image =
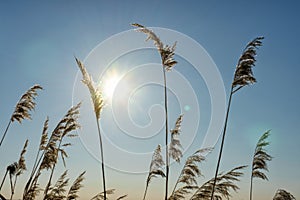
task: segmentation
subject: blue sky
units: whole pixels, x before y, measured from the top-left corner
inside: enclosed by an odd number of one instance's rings
[[[130,23],[137,22],[147,26],[167,28],[183,33],[201,44],[213,60],[221,74],[227,93],[232,80],[234,69],[242,50],[247,42],[257,36],[265,36],[264,45],[258,51],[257,63],[253,70],[258,83],[250,87],[246,87],[234,96],[230,117],[221,170],[228,170],[238,165],[250,163],[256,142],[264,131],[271,129],[269,152],[274,158],[269,165],[269,182],[259,180],[255,180],[254,197],[258,199],[272,198],[277,188],[283,188],[293,193],[296,198],[300,198],[299,187],[300,174],[298,169],[300,165],[298,140],[300,139],[298,125],[300,108],[298,104],[300,100],[298,77],[299,71],[297,57],[299,42],[299,3],[293,0],[288,3],[249,1],[231,1],[226,4],[218,2],[190,1],[183,3],[179,1],[84,1],[55,1],[41,2],[28,1],[24,2],[0,2],[0,13],[0,40],[1,74],[0,126],[3,131],[13,109],[21,94],[36,82],[45,87],[37,99],[38,104],[31,121],[24,121],[22,125],[13,124],[3,146],[0,150],[0,166],[2,175],[6,166],[17,159],[24,141],[28,138],[30,142],[28,153],[28,168],[37,147],[44,119],[49,115],[51,130],[72,104],[73,83],[80,84],[76,78],[77,70],[74,55],[83,60],[98,44],[113,35],[131,29]],[[87,150],[81,140],[78,138],[73,141],[74,145],[69,151],[70,157],[67,162],[71,179],[82,171],[88,170],[81,194],[83,200],[96,194],[101,184],[99,164]],[[128,193],[131,199],[140,199],[144,188],[146,174],[135,175],[108,169],[107,174],[109,188],[116,188],[118,194]],[[189,79],[198,99],[201,103],[199,108],[203,114],[199,126],[207,126],[210,111],[209,98],[205,84],[200,77],[195,77],[185,61],[178,57],[180,63],[176,66],[179,72]],[[123,139],[122,135],[111,135],[112,139],[119,145],[132,151],[147,152],[163,141],[155,138],[142,147],[132,145],[130,140]],[[162,98],[159,93],[160,87],[154,87],[146,94],[136,93],[137,101],[142,102],[142,107],[150,108],[152,104],[160,103]],[[217,155],[216,150],[208,158],[207,162],[201,166],[206,177],[199,179],[199,183],[213,177]],[[249,168],[240,182],[240,192],[231,199],[248,199]],[[154,180],[149,189],[149,198],[159,198],[162,193],[163,180]],[[103,130],[119,133],[117,129],[109,124],[111,118],[109,105],[103,113]],[[175,96],[170,95],[171,127],[180,110]],[[82,91],[74,100],[84,100],[83,121],[85,125],[84,115],[89,115],[89,103],[87,91]],[[160,57],[153,51],[149,51],[149,56],[142,54],[140,63],[153,61],[158,62]],[[134,114],[132,118],[142,125],[148,122],[147,113],[141,111]],[[200,127],[198,134],[185,156],[197,149],[202,140]],[[172,173],[176,174],[182,165],[173,164]],[[184,130],[191,126],[191,122],[187,121],[182,126],[184,140]],[[155,96],[143,102],[139,96]],[[120,160],[119,166],[135,164]],[[80,134],[94,134],[85,132],[89,128],[83,127]],[[184,114],[188,117],[194,114],[192,109]],[[149,161],[140,165],[148,170]],[[137,32],[137,39],[145,39],[142,34]],[[133,62],[129,55],[127,68]],[[119,65],[124,65],[125,59],[119,59]],[[61,166],[57,175],[64,170]],[[107,152],[107,161],[111,156]],[[79,90],[85,87],[78,85]],[[116,69],[122,71],[121,66]],[[93,74],[94,78],[100,74]],[[93,122],[89,127],[95,126]],[[220,148],[218,142],[216,149]]]

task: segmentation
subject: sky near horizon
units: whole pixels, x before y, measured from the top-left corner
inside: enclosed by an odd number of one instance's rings
[[[80,137],[72,139],[73,146],[68,149],[67,167],[71,183],[83,170],[87,171],[80,194],[81,199],[91,199],[101,188],[101,174],[97,154],[96,130],[87,89],[80,83],[81,75],[78,71],[74,55],[84,62],[96,81],[102,76],[113,77],[117,80],[121,79],[112,100],[104,109],[101,121],[103,132],[108,142],[104,144],[105,156],[108,165],[106,173],[108,188],[115,188],[117,196],[128,194],[131,200],[142,199],[146,178],[152,152],[158,143],[163,144],[162,76],[159,57],[152,42],[145,42],[146,35],[132,31],[131,23],[138,23],[154,28],[163,41],[170,45],[178,39],[176,57],[178,62],[173,71],[168,73],[170,117],[169,127],[173,128],[174,123],[179,114],[184,113],[181,138],[185,152],[181,164],[173,163],[171,167],[171,190],[185,158],[201,147],[214,112],[213,93],[220,94],[219,100],[221,111],[226,102],[223,95],[228,94],[236,63],[244,47],[249,41],[258,36],[265,36],[263,47],[259,47],[256,66],[252,69],[258,82],[239,91],[233,98],[221,167],[221,171],[227,171],[239,165],[250,165],[257,139],[267,130],[271,130],[269,152],[274,158],[269,164],[268,181],[254,179],[254,198],[258,200],[271,199],[279,188],[285,189],[293,194],[296,198],[300,198],[300,161],[299,130],[298,125],[300,118],[299,70],[297,56],[300,43],[300,28],[298,24],[300,4],[296,1],[285,2],[235,1],[223,2],[185,1],[83,1],[54,1],[0,2],[0,50],[1,66],[0,133],[1,137],[18,99],[28,88],[37,83],[44,87],[37,98],[37,106],[32,116],[33,121],[25,121],[21,124],[13,123],[3,144],[0,148],[0,179],[4,175],[6,166],[17,160],[25,140],[29,138],[29,145],[26,157],[28,171],[31,169],[41,133],[44,120],[49,116],[49,126],[51,131],[72,104],[82,101]],[[213,177],[220,143],[219,141],[205,163],[200,164],[204,177],[199,178],[199,184]],[[189,58],[200,51],[199,59],[200,65],[216,67],[217,74],[221,79],[214,78],[216,85],[209,81],[204,73],[199,73]],[[233,194],[232,200],[249,199],[249,167],[239,183],[240,191]],[[157,178],[151,182],[147,195],[148,199],[162,199],[164,192],[162,179]],[[15,198],[21,197],[22,185],[27,179],[28,172],[20,178]],[[60,160],[55,176],[56,178],[65,170]],[[9,194],[9,182],[4,185],[3,194]],[[130,48],[121,54],[116,53],[121,47]],[[115,42],[128,36],[135,40]],[[135,44],[141,45],[141,49],[131,49]],[[106,44],[111,44],[110,49],[101,49]],[[99,63],[110,63],[102,69]],[[201,46],[188,46],[188,42]],[[182,35],[186,43],[180,43]],[[144,80],[151,84],[142,85]],[[108,60],[109,55],[115,60]],[[103,79],[98,84],[106,83]],[[220,90],[214,90],[218,85]]]

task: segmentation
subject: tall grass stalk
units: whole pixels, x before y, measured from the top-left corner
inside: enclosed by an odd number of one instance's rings
[[[269,155],[264,147],[268,146],[269,144],[270,143],[266,141],[270,134],[270,130],[268,131],[266,131],[260,138],[257,143],[253,157],[252,166],[251,176],[250,183],[250,200],[252,200],[253,184],[253,179],[255,178],[259,178],[264,180],[268,180],[268,178],[263,171],[268,171],[268,169],[267,162],[272,160],[272,157]]]
[[[163,172],[162,168],[165,164],[162,157],[161,152],[161,147],[162,146],[158,145],[153,154],[151,162],[148,176],[146,181],[146,185],[143,197],[143,200],[145,200],[147,192],[151,179],[156,177],[158,176],[165,177],[165,173]]]
[[[40,154],[42,151],[43,153],[46,148],[47,143],[48,139],[48,130],[49,118],[47,117],[44,123],[43,128],[43,129],[42,133],[38,150],[31,172],[28,182],[26,183],[24,191],[26,191],[29,186],[38,167],[42,159],[42,155],[41,157]]]
[[[85,67],[81,61],[76,58],[75,59],[77,64],[81,72],[83,77],[82,82],[88,87],[94,108],[95,117],[97,126],[99,141],[100,152],[101,160],[102,180],[103,184],[103,192],[104,200],[108,199],[107,198],[106,191],[106,185],[104,159],[104,153],[102,140],[100,124],[99,122],[100,120],[100,115],[102,110],[104,106],[104,100],[100,91],[95,85],[95,84],[92,78],[87,71],[86,67]]]
[[[41,190],[38,186],[38,180],[43,170],[50,170],[54,171],[55,166],[57,162],[58,155],[59,151],[62,155],[63,162],[64,161],[64,157],[68,157],[66,153],[60,146],[68,146],[71,144],[69,143],[61,145],[61,141],[65,136],[69,137],[73,137],[75,135],[70,133],[78,128],[79,128],[78,120],[79,116],[79,110],[81,103],[79,103],[69,109],[65,115],[59,122],[55,128],[52,132],[50,137],[47,142],[48,119],[45,121],[43,131],[41,138],[39,149],[42,152],[36,164],[31,173],[30,177],[25,186],[23,194],[23,200],[31,200],[35,198]],[[48,190],[50,185],[48,180],[48,182],[44,192],[46,194]],[[51,184],[52,175],[50,175],[49,179]],[[53,174],[53,172],[50,173]]]
[[[158,36],[151,30],[142,25],[135,23],[131,26],[137,27],[137,31],[145,33],[147,36],[146,42],[148,40],[153,40],[154,44],[156,47],[161,57],[161,62],[163,70],[164,90],[164,96],[165,118],[165,131],[166,159],[166,173],[165,194],[165,200],[167,200],[168,196],[168,192],[169,172],[169,161],[170,163],[168,148],[169,141],[168,136],[169,129],[168,128],[168,105],[167,86],[167,82],[166,71],[170,71],[174,66],[178,62],[173,59],[173,58],[175,54],[174,52],[176,47],[176,41],[173,46],[165,45],[162,42]]]
[[[22,95],[20,99],[16,105],[15,109],[7,125],[0,142],[0,148],[2,144],[10,126],[14,121],[18,121],[20,123],[25,119],[31,119],[31,116],[30,111],[34,110],[36,103],[34,102],[35,98],[38,94],[37,95],[37,90],[41,90],[43,88],[39,85],[34,85]]]
[[[256,49],[260,46],[262,46],[262,41],[265,37],[257,37],[246,45],[245,49],[243,51],[241,56],[238,61],[238,63],[235,70],[233,82],[232,82],[226,115],[224,127],[222,134],[222,138],[221,145],[219,153],[217,165],[215,173],[214,183],[212,189],[211,196],[211,200],[213,200],[214,196],[215,187],[219,170],[222,155],[225,138],[228,120],[232,98],[233,94],[238,91],[245,86],[256,82],[256,80],[253,75],[252,68],[254,65],[255,67],[256,58],[255,60],[256,54]]]
[[[81,105],[81,103],[80,103],[70,109],[59,124],[58,127],[62,127],[54,130],[59,133],[57,135],[59,136],[58,143],[56,151],[52,152],[55,154],[54,157],[54,161],[51,167],[51,173],[46,187],[44,191],[44,200],[46,200],[47,193],[49,189],[56,165],[58,161],[58,155],[60,152],[63,162],[64,166],[66,166],[65,159],[65,157],[68,157],[68,155],[64,149],[62,148],[65,147],[71,146],[71,143],[64,143],[63,145],[63,139],[66,137],[74,137],[78,135],[74,134],[71,134],[72,131],[77,130],[80,126],[78,122],[79,114],[79,109]]]

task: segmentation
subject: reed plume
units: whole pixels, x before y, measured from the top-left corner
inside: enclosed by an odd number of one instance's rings
[[[252,200],[253,180],[253,178],[259,178],[264,180],[268,180],[267,176],[266,175],[263,171],[268,171],[268,169],[267,162],[272,160],[272,158],[267,152],[265,148],[265,147],[269,145],[269,142],[266,141],[270,134],[270,130],[268,131],[266,131],[260,138],[256,146],[253,158],[252,165],[252,169],[250,187],[250,200]]]
[[[88,72],[86,68],[81,61],[76,58],[75,59],[79,68],[81,72],[83,77],[82,82],[88,87],[91,97],[92,102],[94,107],[94,111],[97,119],[98,121],[100,119],[100,115],[102,110],[104,106],[104,101],[102,95],[102,94],[98,88],[96,87],[94,82],[91,76]]]
[[[273,200],[296,200],[296,198],[290,193],[285,190],[281,189],[278,189],[276,192],[275,197],[274,195]]]
[[[32,182],[28,182],[30,183],[34,183],[28,188],[24,188],[27,190],[24,190],[23,196],[23,200],[34,200],[42,190],[39,186],[38,181],[39,177],[41,174],[40,170],[33,178]]]
[[[257,48],[262,45],[262,41],[265,37],[258,37],[253,40],[247,44],[240,57],[237,64],[234,75],[234,79],[233,80],[231,86],[230,94],[228,102],[226,115],[224,127],[222,134],[222,138],[221,145],[218,158],[217,166],[216,168],[214,182],[211,195],[211,200],[213,200],[214,192],[220,165],[223,149],[225,138],[230,108],[233,94],[245,86],[256,82],[256,80],[253,75],[252,68],[255,64],[256,60],[255,58],[257,54],[256,53]]]
[[[94,82],[92,78],[87,71],[86,67],[85,67],[81,61],[76,58],[75,59],[77,64],[81,72],[83,77],[82,82],[88,87],[93,105],[94,106],[94,110],[96,121],[98,133],[100,150],[101,158],[102,182],[103,181],[104,200],[106,200],[107,199],[106,194],[106,184],[105,173],[104,160],[104,156],[102,140],[100,125],[99,121],[101,112],[104,106],[104,99],[103,99],[101,91],[96,87]]]
[[[137,31],[145,33],[147,37],[146,41],[151,40],[153,40],[154,44],[156,47],[161,57],[161,62],[163,71],[164,83],[164,93],[165,115],[165,134],[166,156],[166,174],[165,195],[165,200],[167,200],[168,194],[169,169],[169,165],[168,140],[168,111],[167,90],[167,86],[166,71],[170,71],[177,63],[173,58],[175,54],[176,42],[171,46],[167,45],[164,45],[162,41],[160,39],[153,31],[149,29],[144,26],[137,23],[132,24],[132,26],[136,27]]]
[[[21,124],[24,119],[28,119],[31,120],[31,115],[30,111],[34,110],[36,104],[34,100],[37,95],[37,90],[42,90],[42,87],[39,85],[34,85],[22,95],[20,99],[16,105],[15,109],[13,113],[5,130],[0,142],[0,146],[1,146],[5,137],[12,122],[17,121]]]
[[[182,156],[183,155],[182,150],[182,146],[180,141],[178,137],[180,135],[181,131],[181,125],[183,117],[183,115],[181,115],[177,118],[174,129],[171,130],[171,141],[169,147],[169,157],[173,159],[177,162],[179,163]]]
[[[66,199],[69,200],[74,200],[78,199],[79,195],[78,196],[78,191],[83,187],[82,182],[84,179],[84,177],[85,171],[81,173],[76,179],[73,183],[68,192],[67,197]]]
[[[82,182],[84,179],[83,175],[84,177],[85,172],[81,173],[76,179],[73,183],[67,193],[66,187],[68,186],[69,180],[67,177],[67,169],[59,178],[53,187],[51,186],[49,187],[49,191],[47,194],[45,199],[58,200],[64,200],[62,199],[69,200],[74,200],[78,199],[78,191],[79,191],[82,186],[83,188]]]
[[[57,200],[61,200],[65,198],[66,198],[65,191],[66,193],[66,188],[68,185],[69,179],[67,177],[67,169],[59,178],[56,182],[54,186],[49,186],[49,191],[46,195],[45,199]]]
[[[165,174],[162,169],[165,164],[163,160],[163,158],[161,154],[161,147],[162,146],[158,145],[154,152],[152,156],[152,158],[148,175],[146,182],[146,185],[144,193],[143,200],[145,200],[149,184],[150,184],[151,179],[156,177],[158,176],[165,177]]]
[[[8,166],[7,165],[6,171],[1,183],[0,188],[0,192],[2,188],[7,176],[8,173],[10,177],[11,190],[11,192],[13,188],[11,187],[13,186],[12,182],[12,178],[15,174],[17,170],[18,166],[18,164],[19,163],[15,162],[14,163]]]
[[[198,164],[199,163],[203,162],[206,158],[205,156],[206,154],[211,152],[213,148],[205,148],[197,151],[192,155],[188,157],[175,184],[173,191],[168,200],[176,200],[185,199],[186,195],[190,194],[193,190],[197,189],[197,177],[202,176],[201,170],[199,169]],[[177,187],[180,183],[182,186],[178,188]]]
[[[239,170],[242,170],[248,166],[240,166],[235,168],[224,174],[222,173],[217,176],[216,180],[215,182],[215,178],[212,179],[208,181],[198,188],[197,190],[190,199],[191,200],[196,200],[200,199],[205,200],[209,200],[211,197],[211,193],[215,183],[216,183],[215,188],[215,192],[213,198],[213,200],[222,200],[223,198],[228,199],[231,197],[230,191],[232,190],[236,192],[239,188],[236,184],[235,182],[239,181],[239,179],[243,174],[244,173]]]

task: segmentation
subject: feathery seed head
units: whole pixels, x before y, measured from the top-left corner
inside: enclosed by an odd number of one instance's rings
[[[147,36],[147,37],[146,41],[151,40],[153,40],[154,44],[159,52],[160,54],[163,66],[166,71],[170,71],[174,66],[174,65],[178,63],[173,58],[175,54],[176,42],[172,45],[174,46],[164,45],[158,36],[151,30],[144,26],[137,23],[130,24],[138,29],[136,29],[137,31],[145,33]]]
[[[17,104],[13,113],[11,117],[11,121],[14,122],[15,120],[19,122],[20,123],[25,119],[31,119],[31,116],[30,111],[34,110],[36,103],[34,102],[35,98],[38,94],[37,95],[37,90],[42,90],[43,88],[39,85],[34,85],[24,94],[22,96]]]
[[[100,119],[100,114],[104,106],[104,100],[101,91],[96,87],[94,82],[92,78],[87,71],[86,67],[83,64],[80,60],[75,57],[75,59],[79,68],[81,72],[83,77],[82,82],[88,87],[90,94],[94,107],[94,111],[97,118],[98,119]]]
[[[262,46],[262,41],[265,37],[258,37],[248,43],[242,54],[242,55],[239,59],[234,76],[234,80],[232,84],[233,87],[239,86],[243,86],[251,84],[256,82],[256,80],[254,76],[253,75],[252,68],[255,64],[256,58],[255,60],[256,54],[256,49],[260,46]]]

